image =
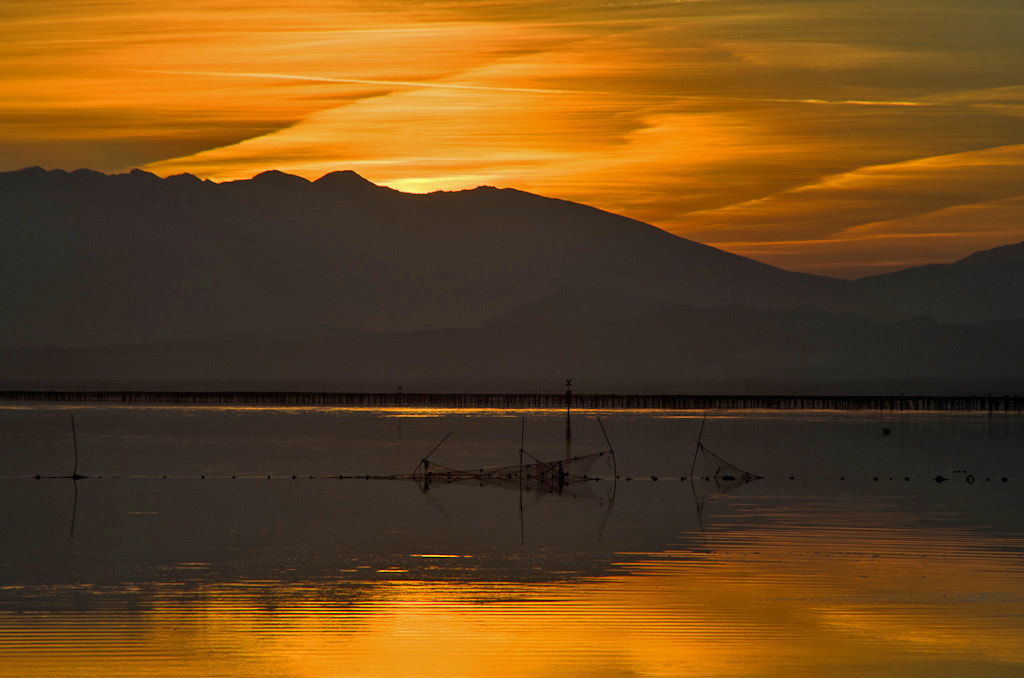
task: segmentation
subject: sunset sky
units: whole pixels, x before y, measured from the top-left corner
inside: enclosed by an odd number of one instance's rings
[[[923,263],[951,261],[983,248],[1024,241],[1024,3],[1019,0],[717,0],[566,2],[558,0],[290,0],[1,0],[0,5],[0,171],[38,165],[51,169],[90,168],[110,172],[140,167],[163,176],[187,172],[218,181],[245,178],[272,168],[314,179],[333,170],[352,169],[374,182],[414,193],[497,185],[578,201],[654,224],[673,233],[789,269],[852,277]]]

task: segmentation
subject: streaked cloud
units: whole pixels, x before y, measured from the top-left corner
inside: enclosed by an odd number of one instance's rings
[[[611,92],[578,92],[573,90],[491,86],[448,83],[364,79],[354,78],[335,78],[323,76],[314,76],[274,73],[224,72],[184,71],[140,71],[139,72],[156,74],[240,78],[257,78],[261,79],[346,84],[365,85],[398,88],[426,88],[449,89],[491,92],[512,92],[554,94],[614,94]]]
[[[798,259],[833,248],[850,252],[849,275],[866,274],[904,262],[870,258],[872,252],[907,250],[915,241],[929,245],[924,250],[945,249],[947,261],[973,251],[969,243],[986,239],[992,242],[1013,242],[1021,239],[1020,220],[1024,206],[1024,144],[860,168],[762,198],[717,209],[689,214],[688,220],[694,230],[703,234],[703,241],[720,242],[727,248],[781,264],[788,258]],[[740,239],[755,230],[761,237],[754,241]],[[833,270],[835,264],[823,260],[821,271]],[[912,263],[929,263],[932,259],[918,259]],[[805,238],[809,232],[818,237]]]
[[[301,0],[284,5],[268,1],[10,0],[0,10],[0,170],[32,165],[116,171],[140,165],[164,175],[186,171],[216,179],[244,178],[270,167],[315,177],[337,169],[353,168],[375,182],[413,191],[468,188],[483,183],[521,188],[617,211],[694,239],[790,268],[848,275],[961,256],[977,249],[1024,240],[1024,226],[1012,227],[1019,170],[1016,148],[1024,143],[1024,5],[1004,0],[905,2],[882,0],[724,0],[588,3],[472,0],[437,2]]]

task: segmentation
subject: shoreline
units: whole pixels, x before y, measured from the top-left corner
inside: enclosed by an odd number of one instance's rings
[[[265,391],[48,390],[2,390],[0,394],[0,402],[40,402],[138,404],[309,406],[338,407],[471,409],[519,410],[534,409],[563,410],[570,404],[565,393],[424,393]],[[599,394],[571,393],[571,409],[582,410],[857,410],[943,412],[1024,412],[1024,396],[965,395],[884,395],[862,396],[782,395]]]

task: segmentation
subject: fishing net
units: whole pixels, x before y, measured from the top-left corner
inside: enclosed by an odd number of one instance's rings
[[[472,469],[456,469],[432,462],[426,461],[417,470],[415,477],[424,483],[470,481],[504,485],[513,484],[541,492],[559,492],[569,485],[596,479],[603,474],[614,475],[613,451],[596,453],[551,461],[543,461],[533,458],[528,464]]]
[[[699,442],[694,457],[690,475],[693,480],[711,482],[720,490],[725,491],[761,478],[761,477],[743,469],[727,461],[710,450]]]

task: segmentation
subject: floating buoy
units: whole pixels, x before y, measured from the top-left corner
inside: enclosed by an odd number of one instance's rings
[[[971,474],[969,474],[966,478],[966,482],[969,484],[973,484],[975,481],[975,477]]]

